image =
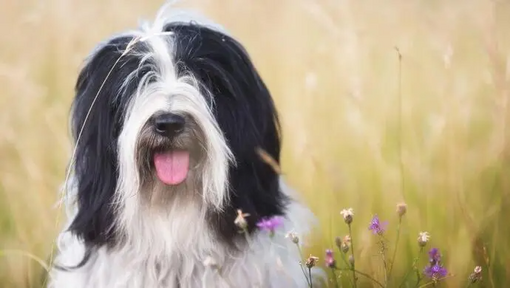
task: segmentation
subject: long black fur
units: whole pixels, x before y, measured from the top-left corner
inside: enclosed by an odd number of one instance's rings
[[[269,91],[254,66],[248,54],[241,44],[229,36],[196,24],[184,23],[173,23],[166,26],[165,31],[174,31],[172,38],[175,64],[180,75],[192,73],[201,83],[204,95],[210,93],[214,101],[210,101],[215,118],[224,134],[228,144],[235,157],[236,165],[229,168],[230,203],[223,213],[210,212],[210,226],[223,241],[230,242],[238,235],[234,222],[237,208],[251,215],[248,219],[251,233],[256,229],[256,222],[264,217],[283,215],[286,199],[279,187],[279,175],[267,164],[262,161],[256,152],[257,147],[262,148],[279,163],[281,140],[278,115]],[[78,135],[83,126],[83,132],[76,148],[75,173],[78,183],[78,202],[79,212],[69,229],[83,239],[89,249],[105,245],[114,246],[122,235],[115,235],[114,219],[115,215],[112,205],[118,174],[117,142],[128,105],[135,92],[138,81],[131,81],[131,86],[120,89],[127,76],[139,66],[141,57],[147,48],[143,42],[133,46],[137,54],[128,53],[118,61],[107,80],[107,75],[133,38],[126,36],[112,39],[96,52],[81,71],[77,82],[72,114],[72,128],[74,140],[78,140]],[[104,86],[94,102],[97,93],[105,80]],[[148,71],[141,71],[138,80]]]
[[[262,161],[256,151],[257,146],[262,148],[279,163],[281,146],[280,125],[277,112],[269,91],[253,64],[247,52],[239,42],[232,38],[216,31],[201,26],[181,23],[172,23],[164,30],[174,32],[176,41],[175,58],[179,66],[179,72],[183,74],[189,71],[202,83],[205,95],[209,91],[214,97],[213,113],[238,164],[229,168],[230,194],[231,201],[225,213],[211,216],[211,225],[218,230],[226,241],[237,235],[238,228],[233,223],[238,208],[252,216],[247,218],[251,232],[255,226],[255,223],[263,217],[282,215],[286,200],[279,188],[279,175],[268,165]]]
[[[117,143],[129,102],[136,90],[136,81],[132,81],[131,87],[122,88],[124,81],[132,71],[138,68],[141,59],[131,53],[121,56],[134,37],[120,37],[113,39],[93,54],[79,75],[76,86],[76,96],[73,103],[72,116],[72,134],[76,144],[74,171],[77,180],[78,198],[78,213],[69,229],[84,240],[89,247],[115,244],[114,211],[112,204],[118,177],[118,162]],[[132,51],[142,52],[147,50],[141,42],[134,46]]]

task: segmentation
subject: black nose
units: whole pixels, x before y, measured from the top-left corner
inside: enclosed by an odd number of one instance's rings
[[[161,114],[154,117],[154,123],[155,131],[159,134],[166,137],[173,137],[180,133],[184,130],[185,120],[182,116],[170,113],[164,113],[166,114]]]

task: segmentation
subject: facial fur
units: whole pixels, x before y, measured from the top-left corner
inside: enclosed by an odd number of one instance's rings
[[[233,223],[238,208],[250,214],[250,232],[259,218],[283,214],[285,199],[278,186],[278,176],[270,166],[261,161],[256,152],[259,146],[279,162],[280,142],[278,117],[271,96],[252,63],[246,51],[236,40],[225,34],[204,26],[181,22],[162,23],[160,34],[144,29],[109,39],[92,54],[80,74],[76,88],[77,93],[73,108],[73,129],[77,147],[75,173],[78,181],[78,202],[80,209],[70,229],[91,245],[115,245],[119,239],[125,237],[130,221],[136,221],[133,210],[143,204],[144,198],[153,199],[151,203],[162,206],[169,198],[199,196],[206,218],[218,237],[231,241],[237,236],[237,229]],[[165,187],[155,176],[153,156],[157,151],[183,149],[190,151],[190,166],[188,178],[181,185]],[[183,133],[174,139],[168,139],[157,134],[151,119],[162,113],[180,114],[186,119]],[[82,126],[86,126],[78,142],[78,133]],[[155,189],[165,195],[155,197]],[[193,185],[193,191],[185,188]]]

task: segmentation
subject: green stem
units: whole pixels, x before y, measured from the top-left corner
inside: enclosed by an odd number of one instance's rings
[[[302,265],[303,264],[299,263],[300,267],[307,282],[307,284],[310,288],[311,286],[311,279],[309,280],[307,275],[306,274],[305,270]],[[302,256],[303,255],[300,247],[299,244],[296,244],[296,246],[298,250],[300,256],[300,260]]]
[[[308,268],[309,272],[310,286],[310,288],[313,288],[313,282],[311,272],[311,267]]]
[[[346,269],[344,270],[350,271],[352,270],[352,267],[351,266],[345,257],[344,253],[341,250],[340,252],[341,257],[342,255],[342,259],[346,265]],[[352,281],[354,280],[350,278],[348,278],[350,283],[351,283],[351,287],[355,286],[354,285]],[[338,270],[342,270],[344,269],[336,269]]]
[[[399,220],[399,222],[397,228],[397,234],[394,251],[391,261],[391,264],[388,275],[388,278],[390,278],[392,273],[396,257],[397,250],[400,236],[400,232],[401,226],[402,218],[400,215]]]
[[[333,269],[332,267],[331,270],[333,275],[334,283],[335,288],[339,288],[339,286],[337,278],[335,271],[334,267]]]
[[[357,282],[355,266],[354,246],[354,241],[351,226],[350,222],[348,225],[349,231],[349,236],[351,240],[351,254],[353,259],[352,264],[353,283],[354,288],[357,288]]]
[[[419,269],[414,270],[416,271],[417,279],[417,283],[416,281],[415,287],[418,287],[422,279],[420,276],[420,274],[418,270]]]
[[[445,279],[453,277],[455,275],[449,275],[438,279],[435,281],[431,281],[420,286],[417,288],[423,288],[428,286],[433,285],[438,282]]]
[[[494,283],[490,260],[487,254],[486,246],[483,246],[485,262],[487,266],[487,271],[489,275],[489,281],[491,285],[492,288],[496,287]]]
[[[300,262],[300,267],[306,280],[308,287],[310,287],[310,285],[311,285],[307,275],[306,276],[306,272],[301,263]]]
[[[414,260],[411,269],[409,269],[406,273],[402,282],[399,286],[400,287],[402,287],[405,283],[408,277],[411,272],[412,271],[416,269],[417,262],[419,261],[421,254],[423,251],[423,247],[420,247],[420,250],[416,258]]]
[[[405,201],[405,187],[404,166],[402,154],[402,115],[402,59],[402,55],[397,47],[395,47],[396,51],[398,55],[398,65],[399,63],[398,70],[398,149],[399,165],[401,180],[401,190],[402,196]]]
[[[385,246],[384,239],[381,235],[380,239],[381,249],[381,257],[383,262],[385,286],[386,287],[388,283],[388,276],[387,263],[385,253],[386,248]]]
[[[345,254],[339,249],[341,257],[342,257],[342,259],[346,265],[346,269],[336,269],[339,270],[344,270],[351,271],[352,269],[351,265],[349,263],[345,257]],[[348,278],[351,284],[351,287],[355,286],[354,285],[352,281],[354,280],[350,278]]]
[[[381,283],[369,275],[363,272],[356,270],[355,271],[355,272],[369,279],[381,287],[384,288],[385,286]],[[337,267],[337,270],[344,270],[342,269],[338,269]],[[349,269],[347,270],[351,270],[353,269]]]

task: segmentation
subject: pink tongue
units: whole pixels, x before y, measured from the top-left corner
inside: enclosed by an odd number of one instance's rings
[[[162,182],[168,185],[178,185],[186,179],[188,171],[189,165],[189,151],[171,151],[173,152],[156,153],[154,156],[154,163],[158,177]]]

